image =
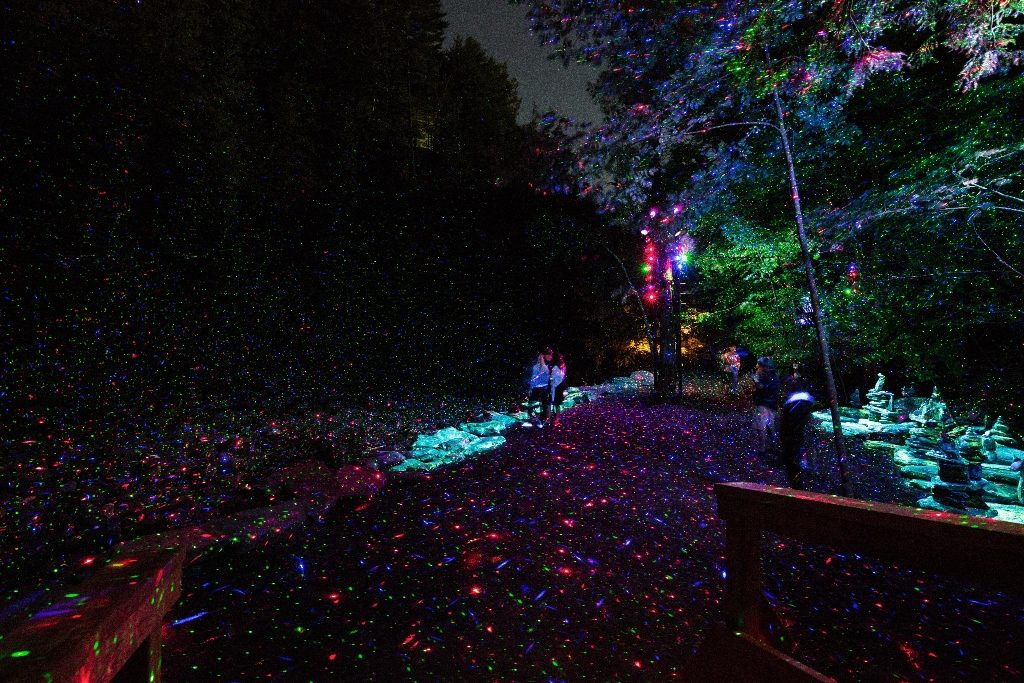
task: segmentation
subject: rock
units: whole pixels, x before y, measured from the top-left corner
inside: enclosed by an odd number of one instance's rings
[[[929,482],[928,489],[930,490],[931,486],[931,482],[933,478],[938,476],[938,465],[907,465],[900,467],[901,475],[906,478],[920,480]]]
[[[390,474],[396,474],[410,472],[423,472],[432,468],[428,464],[418,460],[415,458],[407,458],[407,459],[393,467],[389,471]]]
[[[937,474],[937,465],[934,460],[915,456],[911,451],[905,448],[897,448],[893,456],[894,463],[904,465],[914,465],[934,467]]]
[[[853,437],[858,437],[867,436],[879,430],[877,430],[862,424],[842,423],[841,427],[844,434],[845,435]]]
[[[982,476],[988,480],[1008,484],[1016,485],[1019,479],[1019,474],[1011,470],[1008,465],[990,464],[982,464]]]
[[[505,424],[507,428],[513,426],[519,421],[515,417],[504,413],[493,411],[485,411],[490,421]]]
[[[983,495],[983,499],[987,502],[991,502],[1003,504],[1018,505],[1017,492],[1016,486],[1012,485],[996,483],[990,483],[986,488]]]
[[[889,443],[889,442],[866,439],[863,443],[864,448],[871,451],[892,452],[899,448],[898,444]]]
[[[434,467],[438,467],[446,465],[458,464],[466,460],[466,455],[462,453],[452,452],[445,454],[437,463],[433,463]]]
[[[432,435],[419,435],[413,445],[414,450],[422,448],[438,448],[448,450],[458,450],[474,440],[478,437],[453,427],[447,427],[438,431]]]
[[[967,463],[949,458],[943,458],[938,461],[939,475],[943,482],[958,483],[967,483],[969,480],[967,469]]]
[[[593,396],[589,393],[576,388],[571,387],[566,391],[565,398],[567,402],[571,400],[573,404],[584,404],[589,402],[592,400]]]
[[[868,436],[874,431],[861,424],[853,423],[844,421],[840,423],[842,431],[845,436],[854,437],[859,437]],[[820,421],[818,424],[818,429],[827,433],[832,433],[833,427],[830,418],[828,421]]]
[[[609,380],[600,387],[601,391],[601,395],[606,395],[623,396],[635,394],[644,386],[643,382],[635,380],[631,377],[616,377]],[[635,376],[641,373],[634,373]],[[653,378],[650,383],[653,385]]]
[[[887,434],[909,434],[911,429],[914,425],[910,422],[901,422],[899,423],[889,423],[881,426],[880,431]]]
[[[846,408],[840,408],[840,419],[841,423],[857,423],[862,417],[859,411],[845,412],[850,410]],[[812,417],[822,423],[826,423],[831,429],[831,412],[828,410],[813,412]]]
[[[495,449],[505,444],[506,440],[503,436],[494,436],[482,438],[472,444],[472,451],[467,452],[466,455],[479,453]]]
[[[373,453],[361,463],[365,466],[373,469],[382,470],[387,469],[396,465],[404,461],[406,456],[402,452],[387,450],[381,450]]]
[[[893,393],[883,389],[885,381],[885,376],[879,373],[874,387],[865,394],[869,404],[865,409],[869,414],[876,418],[877,422],[882,423],[888,423],[893,422]]]
[[[934,386],[932,395],[920,405],[917,411],[910,415],[910,419],[921,424],[940,424],[944,422],[948,419],[948,413],[946,404],[942,399],[941,395],[937,386]]]
[[[986,459],[983,449],[981,436],[977,434],[966,433],[957,440],[957,448],[961,457],[970,462],[980,463]]]
[[[964,507],[954,507],[942,502],[935,500],[931,495],[917,500],[917,506],[921,508],[956,514],[971,514],[971,511]]]
[[[850,405],[855,409],[860,409],[862,404],[859,389],[854,389],[850,396],[849,401]]]
[[[502,436],[477,437],[462,431],[452,429],[444,436],[450,436],[454,431],[464,436],[460,438],[450,439],[417,439],[417,444],[424,443],[439,443],[439,447],[414,446],[406,463],[400,463],[389,471],[405,471],[409,469],[432,469],[445,465],[461,463],[468,458],[504,445],[506,439]],[[410,459],[414,462],[407,465]]]
[[[936,502],[957,510],[984,510],[988,506],[983,502],[984,482],[958,483],[933,480],[932,493],[932,499]]]
[[[510,427],[510,424],[500,421],[489,421],[487,422],[469,423],[459,424],[458,429],[480,437],[500,435]]]
[[[993,425],[985,434],[999,445],[1015,448],[1019,445],[1019,441],[1011,434],[1008,426],[1003,421],[1002,416],[999,416]]]
[[[991,462],[998,464],[1010,465],[1016,459],[1024,459],[1024,450],[1021,450],[997,444],[997,445],[991,456]]]
[[[451,451],[439,448],[432,448],[414,447],[411,453],[411,459],[422,463],[431,463],[430,467],[434,467],[438,461],[443,460],[446,455],[450,454]],[[403,469],[400,464],[393,469],[401,471]],[[410,462],[407,458],[406,462]]]

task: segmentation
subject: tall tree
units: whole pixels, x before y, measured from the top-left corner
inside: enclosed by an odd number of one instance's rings
[[[850,95],[874,71],[900,69],[906,64],[928,59],[939,42],[966,56],[960,79],[965,88],[975,87],[981,77],[1002,71],[1022,60],[1016,45],[1024,4],[1004,1],[967,2],[949,1],[926,5],[910,2],[824,2],[780,1],[765,3],[623,3],[594,0],[587,2],[529,2],[532,26],[569,57],[599,62],[605,69],[596,89],[608,115],[608,123],[593,134],[584,148],[589,165],[584,167],[584,183],[598,188],[608,210],[624,209],[631,219],[647,204],[668,197],[683,204],[699,204],[689,193],[679,156],[689,156],[692,135],[709,136],[704,168],[718,188],[728,191],[746,146],[766,130],[777,133],[794,212],[811,305],[826,375],[838,452],[845,490],[845,456],[829,350],[802,205],[790,129],[796,127],[804,141],[832,129]],[[909,50],[887,50],[884,41],[908,41]]]
[[[493,184],[514,174],[521,152],[521,132],[516,121],[520,104],[517,93],[518,85],[508,73],[506,66],[495,61],[475,39],[457,37],[444,54],[434,138],[434,146],[445,174],[464,182],[483,182]]]

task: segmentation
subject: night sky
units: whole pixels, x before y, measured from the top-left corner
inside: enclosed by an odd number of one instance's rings
[[[509,6],[505,0],[441,0],[447,14],[449,40],[456,35],[475,38],[497,61],[506,63],[510,74],[519,83],[522,102],[519,118],[522,123],[530,119],[534,107],[541,112],[553,110],[581,121],[597,122],[601,117],[600,111],[585,89],[596,74],[595,69],[571,63],[568,69],[563,67],[561,62],[547,59],[548,51],[529,30],[526,20],[527,6]]]

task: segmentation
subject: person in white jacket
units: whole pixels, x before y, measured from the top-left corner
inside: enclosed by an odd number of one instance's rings
[[[551,417],[551,407],[554,401],[555,391],[565,378],[565,367],[557,362],[554,350],[550,347],[545,347],[538,355],[530,371],[529,386],[529,400],[541,402],[543,411],[541,425],[548,423]]]

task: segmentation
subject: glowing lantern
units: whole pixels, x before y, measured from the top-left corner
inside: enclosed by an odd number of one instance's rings
[[[847,277],[850,291],[855,293],[857,291],[860,274],[858,266],[855,262],[850,262],[847,271]]]

